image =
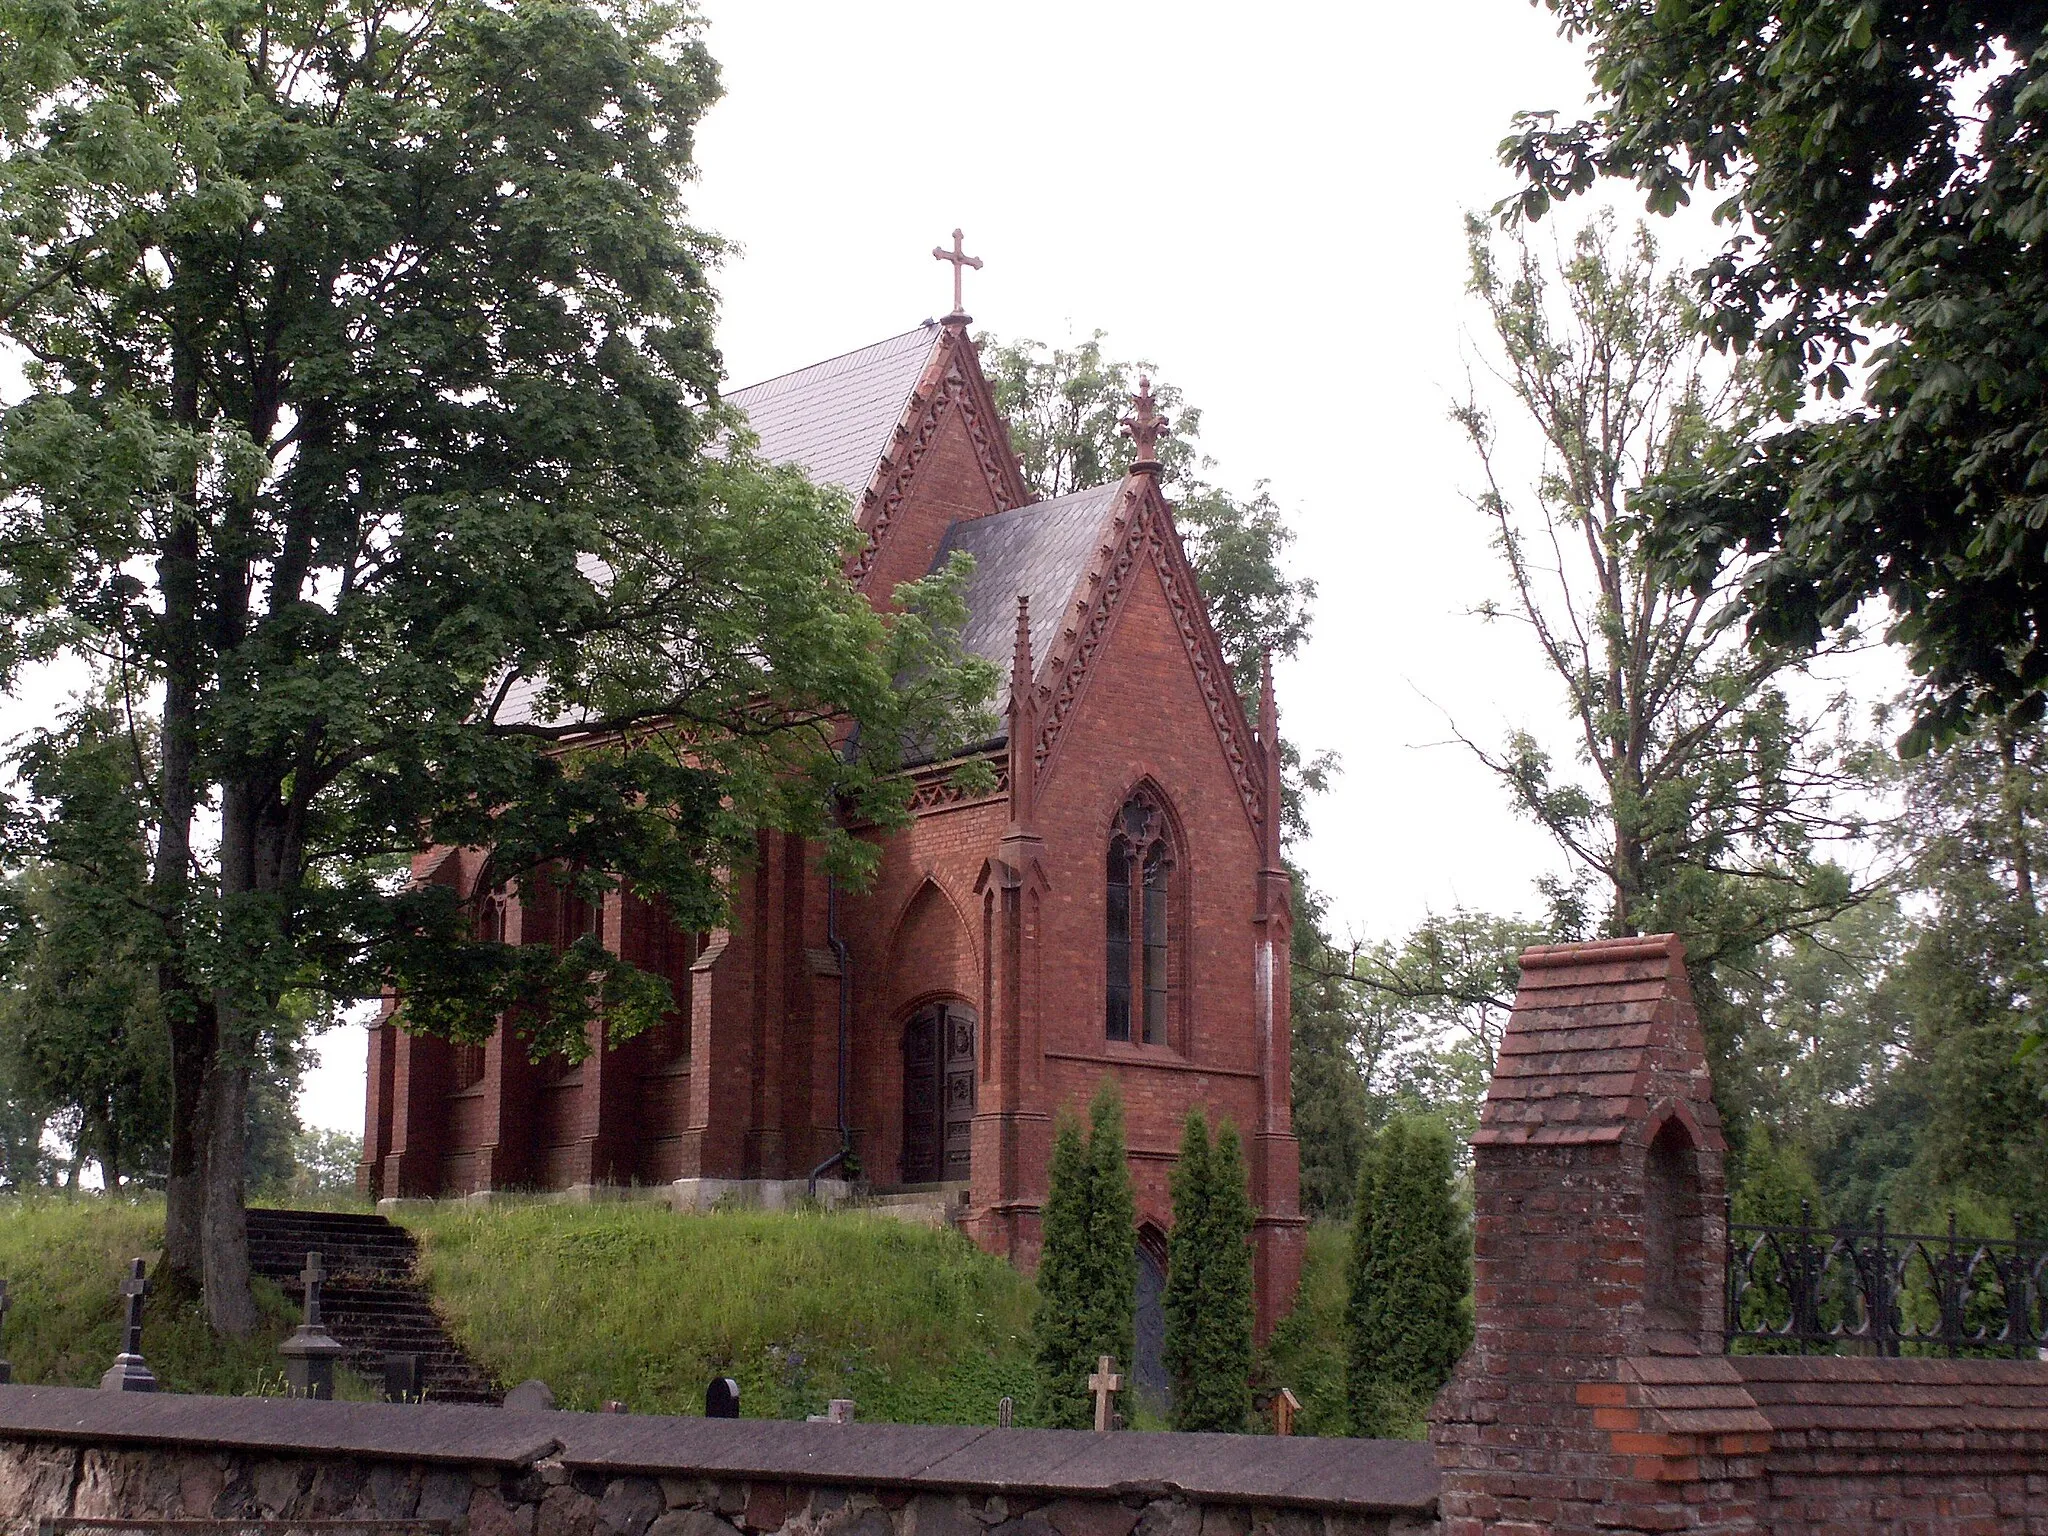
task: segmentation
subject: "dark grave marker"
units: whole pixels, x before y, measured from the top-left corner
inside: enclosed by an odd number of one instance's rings
[[[0,1278],[0,1336],[4,1336],[4,1330],[6,1314],[12,1305],[12,1299],[8,1294],[5,1280]],[[0,1384],[11,1383],[11,1365],[4,1357],[0,1357]]]
[[[707,1417],[736,1419],[740,1417],[740,1390],[736,1379],[721,1377],[713,1380],[707,1388],[705,1402],[705,1413]]]
[[[126,1317],[123,1350],[100,1380],[101,1390],[148,1392],[157,1391],[157,1382],[141,1354],[141,1337],[144,1299],[149,1289],[144,1258],[133,1258],[130,1275],[123,1280],[120,1290],[126,1301]]]
[[[286,1374],[292,1395],[317,1400],[333,1399],[335,1362],[345,1351],[324,1326],[321,1311],[321,1285],[326,1276],[317,1251],[309,1252],[301,1277],[304,1287],[302,1322],[298,1329],[278,1347],[286,1362]]]
[[[418,1355],[409,1353],[387,1352],[384,1357],[384,1396],[388,1402],[415,1403],[423,1400],[424,1390]]]

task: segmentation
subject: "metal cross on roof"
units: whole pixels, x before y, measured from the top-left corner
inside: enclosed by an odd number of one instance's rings
[[[935,247],[932,253],[935,259],[951,263],[953,267],[953,296],[952,313],[946,318],[965,317],[962,283],[965,268],[971,267],[979,271],[984,264],[982,259],[964,253],[962,231],[957,228],[952,232],[953,246],[950,252],[943,247]]]
[[[1169,420],[1156,410],[1148,376],[1140,376],[1138,393],[1133,397],[1134,413],[1122,419],[1121,428],[1134,441],[1136,456],[1132,468],[1142,471],[1158,469],[1157,446],[1158,438],[1169,430]]]

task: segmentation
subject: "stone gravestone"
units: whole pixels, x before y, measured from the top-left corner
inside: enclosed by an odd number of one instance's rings
[[[292,1395],[317,1400],[332,1400],[334,1393],[334,1372],[336,1360],[345,1352],[324,1326],[321,1310],[321,1286],[326,1276],[317,1251],[309,1253],[301,1277],[304,1287],[302,1323],[296,1331],[279,1346],[279,1353],[285,1357],[287,1378]]]
[[[1108,1431],[1121,1425],[1116,1421],[1121,1417],[1113,1412],[1116,1394],[1126,1386],[1123,1376],[1118,1373],[1113,1357],[1106,1354],[1099,1356],[1097,1371],[1088,1378],[1087,1386],[1095,1399],[1095,1430]]]
[[[130,1275],[123,1280],[120,1290],[126,1301],[126,1318],[123,1351],[100,1380],[101,1390],[152,1392],[157,1389],[157,1382],[141,1354],[141,1335],[144,1298],[149,1289],[144,1258],[133,1259]]]
[[[545,1411],[554,1409],[556,1400],[552,1391],[545,1382],[537,1379],[531,1379],[521,1383],[506,1393],[503,1404],[504,1408],[519,1411]]]
[[[848,1424],[854,1422],[856,1403],[851,1399],[829,1399],[826,1414],[806,1416],[809,1423]]]
[[[383,1358],[384,1396],[387,1401],[409,1403],[422,1401],[425,1396],[418,1355],[409,1353],[387,1352]]]
[[[705,1400],[705,1416],[713,1418],[727,1418],[736,1419],[740,1417],[740,1390],[737,1381],[728,1377],[721,1377],[713,1380],[707,1388]]]

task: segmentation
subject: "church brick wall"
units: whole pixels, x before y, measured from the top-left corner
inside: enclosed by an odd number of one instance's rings
[[[1171,1226],[1169,1180],[1185,1114],[1197,1104],[1244,1137],[1255,1206],[1259,1337],[1291,1306],[1301,1258],[1298,1164],[1289,1117],[1285,874],[1259,829],[1263,745],[1248,731],[1154,480],[1137,472],[1117,488],[1100,547],[1016,560],[1017,582],[1059,629],[1025,690],[1080,678],[1049,756],[1001,794],[981,801],[925,803],[910,827],[875,836],[883,858],[874,883],[835,900],[847,975],[831,945],[834,904],[812,850],[781,833],[762,833],[752,862],[731,874],[730,928],[707,935],[677,999],[687,1014],[688,1054],[657,1072],[650,1041],[595,1048],[580,1064],[531,1064],[501,1030],[477,1083],[456,1084],[450,1048],[386,1024],[373,1033],[363,1187],[381,1197],[716,1179],[800,1181],[838,1149],[839,995],[850,994],[848,1132],[862,1175],[885,1189],[904,1180],[904,1026],[920,1004],[948,1000],[973,1011],[980,1040],[967,1232],[986,1248],[1034,1268],[1053,1123],[1060,1112],[1082,1113],[1105,1077],[1123,1094],[1140,1220],[1157,1234]],[[923,374],[858,513],[877,541],[857,565],[869,598],[885,605],[897,583],[925,575],[950,527],[1020,506],[1028,499],[963,328],[938,329]],[[1106,874],[1112,818],[1138,784],[1150,784],[1175,824],[1173,1021],[1168,1045],[1112,1043],[1105,1036]],[[556,944],[566,930],[544,890],[506,893],[506,940]],[[650,941],[629,893],[606,902],[606,944],[636,962]],[[481,855],[438,849],[416,861],[415,876],[469,888]],[[1108,627],[1077,640],[1099,598]],[[1128,580],[1106,572],[1137,541]]]

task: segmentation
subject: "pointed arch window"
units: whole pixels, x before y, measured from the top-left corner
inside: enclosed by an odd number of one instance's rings
[[[1105,1031],[1107,1039],[1153,1045],[1170,1044],[1177,989],[1173,984],[1175,939],[1178,924],[1176,879],[1179,866],[1164,810],[1151,792],[1142,788],[1127,799],[1115,818],[1109,842],[1106,876],[1106,978]]]

